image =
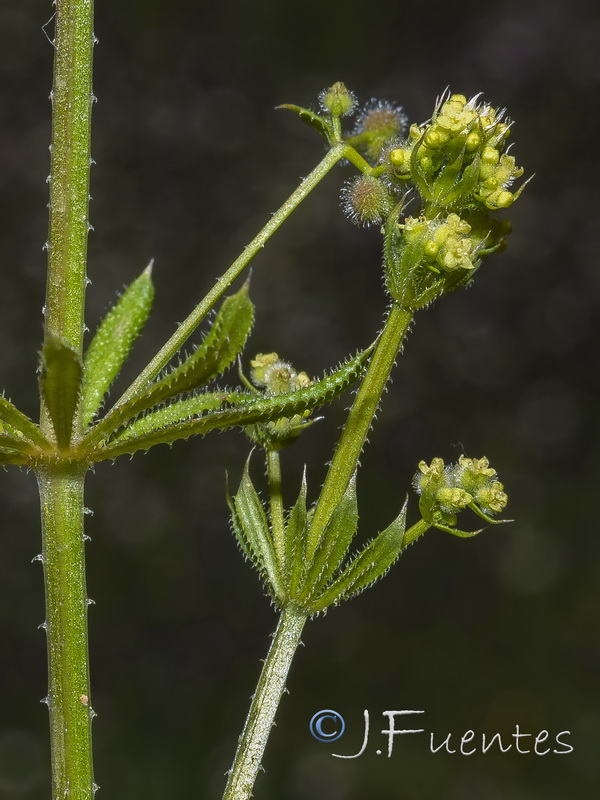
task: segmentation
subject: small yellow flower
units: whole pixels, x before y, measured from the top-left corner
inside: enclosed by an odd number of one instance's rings
[[[475,499],[479,506],[486,512],[500,513],[506,507],[508,500],[507,494],[504,491],[503,484],[498,481],[494,481],[490,486],[484,487],[478,491]]]
[[[250,362],[252,368],[251,379],[254,384],[272,394],[281,394],[309,386],[311,382],[306,372],[297,372],[291,364],[280,359],[277,353],[264,354],[260,353]]]
[[[473,499],[472,495],[461,488],[454,487],[445,487],[438,490],[435,497],[438,505],[445,513],[456,513],[466,508]]]
[[[484,476],[487,478],[493,478],[496,474],[496,470],[489,466],[489,460],[485,457],[477,459],[468,458],[462,454],[459,458],[459,466],[466,472],[472,473],[475,476]]]

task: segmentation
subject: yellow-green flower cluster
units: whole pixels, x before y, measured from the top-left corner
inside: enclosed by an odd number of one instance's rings
[[[390,184],[404,184],[408,181],[414,182],[426,205],[431,205],[437,210],[457,210],[479,204],[490,210],[509,207],[518,196],[521,190],[514,193],[508,190],[514,180],[523,174],[523,168],[517,167],[514,157],[504,152],[511,125],[503,120],[504,111],[478,102],[478,96],[469,100],[463,95],[454,94],[439,103],[430,121],[422,125],[411,124],[406,140],[393,142],[383,150],[381,161]]]
[[[419,162],[426,172],[433,172],[441,167],[446,157],[456,158],[461,152],[466,155],[476,153],[482,145],[500,146],[509,135],[509,124],[501,122],[502,113],[488,105],[478,105],[476,97],[468,101],[464,95],[454,94],[438,106],[430,122],[424,125],[411,124],[407,143],[409,148],[417,146]]]
[[[503,486],[497,479],[496,471],[490,467],[487,458],[475,459],[468,458],[463,455],[456,464],[445,466],[442,458],[434,458],[430,465],[423,461],[419,462],[419,468],[413,480],[414,488],[421,497],[420,504],[421,514],[427,522],[452,526],[456,525],[456,515],[465,508],[469,507],[483,515],[499,513],[505,508],[508,499]]]
[[[436,103],[431,119],[424,123],[409,125],[401,107],[383,100],[371,100],[357,113],[355,127],[350,135],[343,135],[340,117],[355,110],[354,97],[344,84],[338,83],[323,91],[320,98],[325,115],[321,118],[308,110],[290,106],[332,143],[343,143],[361,154],[348,154],[348,160],[360,170],[360,175],[346,183],[342,191],[342,206],[350,219],[357,225],[380,225],[384,238],[384,263],[386,288],[394,301],[413,312],[426,307],[443,296],[469,284],[486,256],[503,248],[511,226],[493,213],[512,204],[523,190],[524,184],[515,191],[510,187],[524,172],[506,150],[511,124],[505,117],[505,111],[483,102],[479,94],[469,100],[465,95],[445,93]],[[405,216],[409,203],[413,203],[411,216]]]
[[[306,372],[299,372],[288,362],[281,359],[275,352],[266,354],[259,353],[250,363],[252,368],[250,374],[252,382],[256,387],[271,395],[275,395],[295,391],[310,386],[312,382]],[[274,421],[247,427],[246,432],[251,439],[267,449],[278,450],[294,441],[305,426],[311,423],[306,421],[310,415],[308,411],[289,417],[282,417]]]
[[[459,139],[470,153],[477,149],[483,138],[487,141],[493,140],[497,144],[506,139],[509,134],[509,125],[500,121],[503,114],[489,105],[481,105],[477,104],[478,96],[469,100],[462,94],[453,94],[438,107],[435,111],[425,137],[426,145],[435,149],[447,145],[449,141]]]
[[[280,359],[276,352],[266,354],[259,353],[251,363],[251,379],[255,386],[264,389],[270,394],[279,394],[292,391],[309,386],[311,381],[306,372],[297,372],[291,364]]]
[[[471,459],[462,455],[453,470],[453,480],[458,483],[470,493],[479,507],[486,513],[500,513],[506,505],[508,499],[503,486],[497,479],[496,470],[490,467],[488,459],[484,457],[480,459]]]
[[[513,203],[517,195],[507,190],[515,179],[523,174],[523,168],[516,166],[515,158],[508,154],[501,154],[497,147],[485,146],[481,156],[481,160],[479,185],[474,193],[474,197],[479,200],[489,209],[506,208]]]
[[[447,272],[458,269],[470,270],[474,269],[480,243],[469,237],[472,228],[467,221],[462,219],[457,214],[451,213],[445,221],[408,217],[402,226],[407,243],[418,239],[422,239],[423,255],[426,263],[436,271],[443,270]]]

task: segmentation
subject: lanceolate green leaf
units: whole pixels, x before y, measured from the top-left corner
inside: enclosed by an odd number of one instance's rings
[[[15,465],[19,466],[28,464],[30,458],[25,454],[17,451],[0,448],[0,466]]]
[[[270,396],[262,396],[256,400],[251,398],[228,409],[208,412],[198,418],[169,425],[139,436],[129,435],[129,428],[125,428],[116,438],[90,453],[91,460],[96,461],[108,459],[124,454],[131,454],[139,450],[146,450],[155,445],[163,443],[169,444],[179,439],[205,434],[212,430],[222,430],[233,427],[272,420],[281,417],[288,417],[325,404],[331,401],[356,380],[361,373],[372,348],[368,348],[343,365],[335,372],[314,383],[310,386],[293,392]]]
[[[128,438],[141,436],[163,428],[169,425],[196,418],[203,413],[224,407],[248,397],[245,393],[224,392],[210,392],[197,394],[192,397],[165,406],[156,411],[150,412],[140,417],[126,427],[122,435]],[[118,441],[121,436],[117,435],[112,441]]]
[[[68,447],[71,440],[74,418],[79,398],[82,378],[82,365],[78,355],[71,347],[57,337],[48,337],[42,352],[42,361],[40,381],[41,389],[45,404],[50,417],[58,446],[63,449]]]
[[[254,319],[254,307],[249,297],[247,281],[238,292],[224,300],[207,335],[191,356],[155,384],[152,391],[162,393],[164,397],[159,396],[159,401],[165,397],[171,397],[196,389],[223,372],[231,365],[243,348],[250,333]]]
[[[406,515],[406,502],[401,512],[391,525],[382,532],[363,549],[341,574],[310,606],[310,612],[314,613],[323,610],[333,603],[338,603],[359,593],[383,576],[400,554],[405,531]]]
[[[476,153],[472,163],[465,167],[462,176],[450,190],[444,199],[445,204],[448,206],[462,207],[468,201],[469,197],[474,191],[478,181],[481,167],[481,157],[479,153]]]
[[[278,108],[290,110],[297,114],[301,120],[315,129],[329,142],[331,142],[333,133],[332,128],[323,117],[308,109],[292,104],[283,104],[276,107]]]
[[[31,452],[32,447],[30,442],[28,440],[12,436],[5,433],[0,433],[0,449],[4,450],[21,452],[23,453],[27,453]]]
[[[310,563],[307,567],[303,579],[304,589],[299,598],[303,603],[311,601],[330,580],[342,563],[347,553],[358,526],[358,507],[356,493],[356,475],[354,475],[323,533],[318,546]]]
[[[192,355],[180,365],[169,371],[166,375],[126,402],[114,408],[95,427],[90,433],[88,441],[92,444],[113,434],[129,420],[169,399],[183,393],[193,391],[221,373],[233,362],[243,347],[250,332],[254,317],[254,307],[248,295],[247,282],[238,293],[225,299],[208,334]]]
[[[265,568],[258,551],[255,546],[253,532],[249,531],[250,539],[246,532],[239,517],[234,499],[231,494],[228,480],[227,478],[226,489],[226,499],[231,515],[231,524],[233,532],[242,551],[245,555],[263,576],[265,575]]]
[[[433,526],[437,529],[451,534],[460,538],[470,538],[477,535],[485,529],[479,529],[475,531],[467,532],[469,531],[463,531],[454,527],[446,525],[442,523],[434,523]]]
[[[475,513],[483,519],[490,524],[502,524],[512,522],[515,520],[501,519],[496,519],[486,514],[475,502],[471,502],[468,507]]]
[[[305,568],[304,555],[304,547],[308,525],[306,468],[303,475],[300,491],[296,502],[289,512],[285,533],[285,571],[286,587],[290,596],[295,598],[296,590]]]
[[[249,471],[250,457],[246,463],[238,491],[233,500],[235,511],[236,522],[241,528],[243,535],[239,540],[242,547],[244,538],[254,556],[252,560],[261,565],[269,587],[274,595],[281,598],[282,594],[281,578],[268,522],[263,506],[252,482]]]
[[[31,441],[43,447],[48,445],[47,441],[36,424],[15,407],[9,400],[0,394],[0,421],[19,431]]]
[[[107,392],[121,369],[135,341],[148,318],[152,305],[154,294],[150,264],[143,272],[123,293],[115,305],[106,315],[100,325],[85,354],[81,402],[79,411],[83,427],[87,426],[97,413]]]

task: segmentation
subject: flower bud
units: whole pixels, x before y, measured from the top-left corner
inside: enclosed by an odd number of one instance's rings
[[[336,117],[346,116],[352,113],[357,105],[357,101],[354,93],[347,89],[344,83],[340,82],[336,82],[330,87],[322,91],[319,96],[319,100],[323,110]]]
[[[515,158],[508,154],[500,155],[497,148],[488,146],[483,150],[479,185],[473,195],[489,209],[505,208],[511,205],[518,195],[508,191],[508,187],[512,184],[514,180],[523,174],[523,168],[516,166]]]
[[[431,129],[426,134],[424,138],[424,144],[428,147],[435,150],[440,148],[448,141],[450,137],[445,131],[437,129]]]
[[[387,154],[387,160],[394,176],[394,177],[405,178],[410,178],[411,162],[411,152],[410,148],[404,147],[393,147]],[[383,156],[384,162],[385,160],[385,156]]]
[[[483,164],[490,164],[494,165],[498,163],[500,158],[500,154],[497,148],[490,146],[486,146],[483,150],[481,158]]]
[[[465,144],[465,148],[467,152],[471,152],[476,151],[479,147],[481,142],[481,138],[478,132],[473,131],[466,137]]]

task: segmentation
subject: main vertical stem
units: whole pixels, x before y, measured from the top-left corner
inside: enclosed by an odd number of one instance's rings
[[[84,554],[83,471],[66,468],[60,472],[38,473],[42,519],[43,543],[43,560],[46,595],[46,626],[49,667],[49,690],[47,700],[50,718],[53,800],[90,800],[94,795],[91,737],[92,711],[88,661],[87,606]]]
[[[85,470],[57,462],[39,469],[38,476],[41,503],[49,669],[48,701],[50,716],[53,800],[92,800],[95,790],[92,765],[90,696],[83,522],[84,516],[83,488]],[[58,337],[81,356],[83,348],[88,223],[92,89],[93,19],[93,0],[55,0],[54,71],[52,94],[52,125],[47,286],[45,312],[45,338]],[[53,432],[49,417],[42,408],[41,423],[43,433],[52,440]]]
[[[89,180],[91,157],[90,147],[92,92],[93,14],[93,0],[56,0],[54,75],[52,93],[52,126],[47,287],[45,314],[45,334],[61,338],[81,355],[83,339],[88,228]]]
[[[283,610],[253,698],[247,719],[227,782],[223,800],[248,800],[252,795],[252,790],[260,767],[267,742],[284,689],[291,663],[300,641],[300,636],[307,618],[304,612],[287,608]]]

